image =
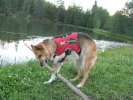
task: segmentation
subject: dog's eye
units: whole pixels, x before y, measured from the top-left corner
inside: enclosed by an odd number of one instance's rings
[[[38,55],[38,58],[41,58],[42,55]]]

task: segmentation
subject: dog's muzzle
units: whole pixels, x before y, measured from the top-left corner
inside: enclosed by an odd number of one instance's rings
[[[43,63],[41,62],[40,61],[40,66],[43,67]]]
[[[41,62],[40,61],[40,66],[43,67],[45,67],[47,65],[48,61],[49,60],[45,60]]]

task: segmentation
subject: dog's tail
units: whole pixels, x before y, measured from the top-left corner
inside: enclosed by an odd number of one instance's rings
[[[93,39],[88,35],[88,33],[79,32],[78,35],[79,42],[86,41],[94,43]]]
[[[93,43],[95,46],[95,42],[88,34],[88,33],[79,32],[78,35],[79,45],[83,46],[81,45],[85,43],[81,43],[83,42],[86,42],[90,44],[91,43]]]

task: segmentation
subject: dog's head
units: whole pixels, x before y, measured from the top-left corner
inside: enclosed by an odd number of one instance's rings
[[[48,60],[50,57],[50,53],[48,48],[45,44],[41,43],[40,43],[36,45],[31,45],[31,48],[33,52],[34,53],[36,58],[39,62],[41,66],[45,66],[46,65]]]

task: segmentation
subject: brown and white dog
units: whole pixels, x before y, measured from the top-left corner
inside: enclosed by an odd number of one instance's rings
[[[97,56],[96,53],[96,45],[94,41],[86,34],[84,33],[75,32],[71,34],[66,36],[67,37],[59,37],[45,40],[36,45],[31,45],[31,49],[35,55],[41,66],[47,66],[47,62],[50,61],[52,62],[52,67],[54,70],[52,74],[50,79],[48,81],[44,82],[45,84],[53,82],[56,78],[56,74],[60,71],[60,69],[64,62],[68,54],[72,54],[74,58],[74,65],[75,65],[77,70],[77,74],[75,78],[71,79],[71,81],[75,81],[81,78],[81,80],[79,84],[77,86],[78,88],[82,87],[85,83],[88,77],[88,75],[91,69],[95,63],[96,61]],[[75,40],[69,45],[68,45],[71,40]],[[72,35],[72,39],[71,37]],[[64,39],[66,40],[63,40]]]

